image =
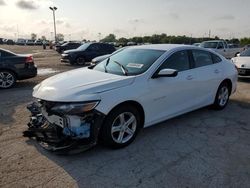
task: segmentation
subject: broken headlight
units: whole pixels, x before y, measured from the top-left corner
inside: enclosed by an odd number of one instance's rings
[[[64,103],[56,105],[50,109],[51,111],[64,114],[71,115],[77,115],[82,114],[86,112],[88,112],[94,109],[99,103],[99,101],[89,101],[91,102],[74,103]]]

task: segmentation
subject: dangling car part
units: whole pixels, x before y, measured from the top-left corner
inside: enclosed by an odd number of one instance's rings
[[[24,131],[23,134],[25,137],[34,138],[38,141],[41,146],[46,149],[52,151],[59,153],[74,153],[86,150],[97,144],[98,133],[101,125],[104,118],[104,115],[97,111],[92,109],[99,101],[92,101],[89,103],[58,103],[38,100],[40,101],[35,102],[27,106],[27,109],[31,112],[31,116],[28,125],[28,130]]]

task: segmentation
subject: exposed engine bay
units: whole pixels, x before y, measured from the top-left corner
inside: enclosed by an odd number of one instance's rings
[[[102,124],[104,118],[103,114],[95,110],[94,111],[95,101],[87,104],[83,103],[68,103],[54,102],[39,100],[27,106],[27,108],[31,113],[30,121],[29,121],[27,130],[23,132],[23,136],[31,138],[35,138],[42,147],[48,150],[60,153],[74,153],[86,150],[97,144],[99,130]]]

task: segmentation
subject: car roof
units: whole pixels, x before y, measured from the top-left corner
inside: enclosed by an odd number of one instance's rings
[[[169,51],[175,49],[201,49],[200,47],[196,47],[192,45],[176,44],[149,44],[151,45],[146,45],[136,46],[128,47],[130,48],[139,49],[143,49],[156,50]]]

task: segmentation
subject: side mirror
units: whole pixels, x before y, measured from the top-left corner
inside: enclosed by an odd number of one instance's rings
[[[153,75],[153,78],[164,77],[176,77],[178,75],[178,71],[174,69],[164,69],[160,70],[154,77]]]

